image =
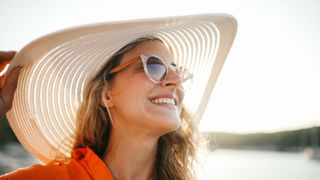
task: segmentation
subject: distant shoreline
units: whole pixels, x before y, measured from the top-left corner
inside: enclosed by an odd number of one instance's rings
[[[219,148],[226,149],[246,149],[265,150],[280,151],[297,152],[302,151],[306,148],[310,148],[312,147],[316,148],[320,147],[320,127],[313,127],[304,129],[271,133],[266,133],[244,134],[225,133],[217,132],[206,132],[202,134],[209,139],[208,146],[211,150]]]

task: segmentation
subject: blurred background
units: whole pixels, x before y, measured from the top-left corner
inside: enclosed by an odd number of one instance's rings
[[[0,50],[19,50],[34,39],[59,30],[80,25],[120,20],[208,13],[227,13],[232,15],[238,20],[238,33],[221,73],[206,111],[199,127],[202,133],[209,138],[209,147],[210,151],[204,152],[200,155],[202,166],[199,171],[199,179],[233,180],[237,179],[256,180],[266,179],[281,180],[285,179],[300,180],[320,180],[320,44],[320,1],[314,0],[271,0],[267,1],[259,0],[193,0],[189,1],[171,0],[154,1],[141,0],[129,1],[119,0],[115,1],[97,0],[70,0],[66,1],[32,0],[27,1],[9,0],[0,0],[0,19],[1,23],[0,44]],[[39,162],[26,152],[17,141],[8,124],[7,120],[3,119],[0,123],[0,174]]]

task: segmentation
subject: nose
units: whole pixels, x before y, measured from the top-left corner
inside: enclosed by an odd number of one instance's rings
[[[166,79],[161,83],[162,86],[167,87],[171,87],[178,88],[180,86],[181,82],[181,78],[173,69],[169,68],[168,70],[168,74]]]

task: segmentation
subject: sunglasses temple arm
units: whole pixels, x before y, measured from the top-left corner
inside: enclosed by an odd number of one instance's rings
[[[134,63],[139,60],[140,60],[140,56],[138,57],[136,57],[118,66],[117,66],[110,71],[110,75],[111,74],[118,72],[122,70],[128,66]]]
[[[182,83],[190,79],[193,79],[193,75],[191,74],[185,78],[182,79],[181,82]]]

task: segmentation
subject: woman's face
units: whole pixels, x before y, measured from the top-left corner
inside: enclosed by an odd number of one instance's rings
[[[121,71],[117,73],[111,84],[110,90],[108,92],[110,98],[109,101],[110,102],[109,107],[114,127],[112,128],[122,128],[129,132],[137,133],[152,134],[158,136],[168,133],[178,128],[181,124],[180,113],[183,97],[183,93],[179,89],[180,78],[174,71],[170,69],[166,80],[160,84],[156,84],[150,81],[146,75],[143,68],[143,65],[140,60],[139,62],[132,64]],[[144,55],[155,55],[160,57],[168,63],[173,63],[173,56],[162,42],[155,40],[151,40],[143,42],[127,53],[123,57],[121,64],[143,54]],[[175,103],[170,103],[174,100]]]

